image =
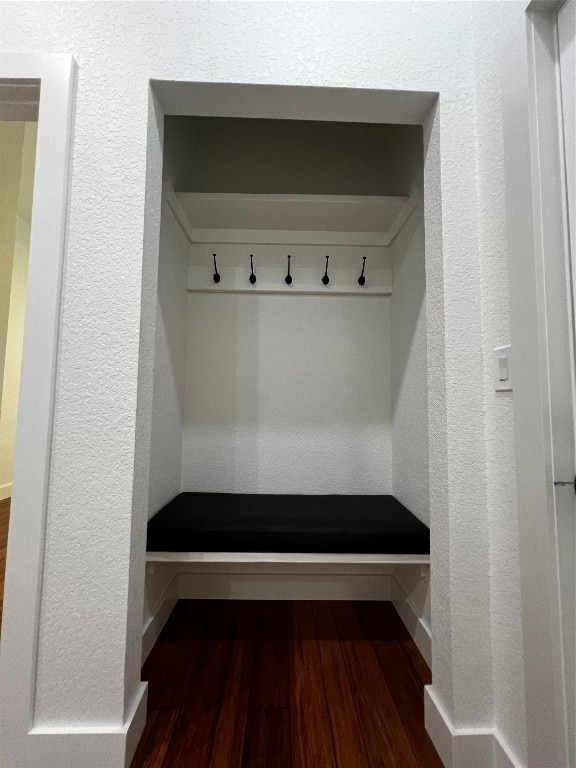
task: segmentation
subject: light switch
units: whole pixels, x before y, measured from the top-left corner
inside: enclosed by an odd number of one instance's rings
[[[511,345],[505,346],[494,348],[494,365],[495,387],[496,391],[512,391],[511,366]]]

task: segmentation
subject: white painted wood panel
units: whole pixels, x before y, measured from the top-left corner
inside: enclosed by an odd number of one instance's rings
[[[320,230],[340,232],[388,232],[408,198],[404,197],[323,195],[309,195],[185,193],[179,193],[178,197],[193,228],[210,229],[230,229],[315,231]]]
[[[192,292],[225,293],[276,293],[300,295],[348,295],[389,296],[392,292],[390,270],[370,270],[369,277],[363,287],[357,284],[362,262],[361,259],[357,270],[345,269],[329,269],[329,285],[322,285],[323,265],[320,260],[317,268],[290,267],[293,281],[290,285],[285,284],[286,269],[254,266],[258,281],[252,285],[249,281],[249,262],[247,267],[233,267],[225,268],[219,267],[220,281],[216,284],[213,279],[214,269],[210,267],[191,265],[188,271],[188,290]]]
[[[334,575],[254,574],[241,574],[216,573],[212,574],[181,574],[179,578],[179,599],[219,599],[252,600],[391,600],[391,577],[379,575]]]
[[[315,196],[285,195],[236,195],[196,193],[175,193],[168,184],[166,190],[167,202],[190,243],[222,244],[227,243],[339,246],[373,248],[384,248],[390,246],[418,207],[421,191],[416,188],[409,197],[340,196],[334,195]]]
[[[376,565],[417,564],[425,566],[430,563],[430,554],[349,554],[327,553],[294,553],[228,552],[147,552],[147,559],[148,563],[193,563],[200,564],[211,563],[226,564],[235,567],[241,564],[259,565],[272,564],[280,564],[286,566],[308,564],[324,566],[333,565],[352,565],[357,566]]]

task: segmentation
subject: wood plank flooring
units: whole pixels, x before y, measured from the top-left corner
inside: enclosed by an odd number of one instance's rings
[[[1,629],[3,606],[3,602],[5,574],[7,543],[10,508],[11,499],[0,500],[0,627]]]
[[[391,603],[355,602],[291,602],[179,601],[143,670],[143,678],[149,681],[149,718],[131,768],[442,768],[442,764],[424,728],[423,685],[430,683],[430,672]]]

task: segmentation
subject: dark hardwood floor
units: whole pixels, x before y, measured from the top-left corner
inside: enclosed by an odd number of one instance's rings
[[[149,719],[131,768],[442,768],[441,762],[425,730],[423,719],[423,686],[431,681],[429,670],[390,602],[282,602],[180,601],[143,668],[143,678],[149,681]]]
[[[0,500],[0,628],[2,621],[4,587],[7,546],[8,528],[11,499]]]

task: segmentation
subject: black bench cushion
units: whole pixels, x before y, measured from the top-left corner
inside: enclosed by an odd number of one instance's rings
[[[151,552],[249,552],[423,554],[429,554],[429,529],[391,495],[281,495],[184,492],[178,495],[155,515],[148,524],[147,550]]]

